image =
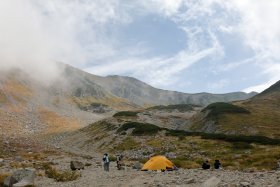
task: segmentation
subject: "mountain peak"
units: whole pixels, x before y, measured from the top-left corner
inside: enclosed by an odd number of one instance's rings
[[[265,95],[273,93],[278,92],[280,93],[280,80],[278,81],[274,84],[259,94],[260,95]]]

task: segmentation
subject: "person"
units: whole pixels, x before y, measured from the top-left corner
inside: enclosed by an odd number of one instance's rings
[[[121,155],[117,155],[116,159],[117,161],[117,166],[118,170],[121,170],[121,167],[122,163],[121,163],[123,156]]]
[[[221,168],[221,164],[219,160],[215,160],[214,165],[215,170],[216,169],[220,169]]]
[[[103,156],[104,170],[105,171],[109,172],[109,162],[110,164],[109,156],[106,152]]]
[[[210,169],[210,165],[207,159],[202,165],[202,168],[205,169],[203,170]]]

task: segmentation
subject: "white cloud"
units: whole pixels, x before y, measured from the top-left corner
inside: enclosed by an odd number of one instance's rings
[[[42,77],[48,77],[57,75],[53,61],[60,61],[81,67],[86,64],[91,67],[87,68],[88,71],[103,75],[112,74],[128,74],[139,78],[159,87],[173,84],[179,79],[183,71],[205,58],[213,61],[225,58],[230,54],[225,54],[223,41],[220,37],[219,33],[227,33],[228,37],[238,35],[244,40],[244,44],[255,52],[255,56],[248,57],[237,62],[226,64],[219,64],[218,70],[222,68],[232,69],[250,63],[260,66],[263,70],[262,75],[267,78],[262,85],[267,85],[279,79],[280,71],[279,65],[280,59],[280,26],[279,22],[280,16],[280,0],[231,0],[227,1],[221,0],[144,0],[140,1],[118,0],[47,0],[0,0],[0,68],[20,67],[31,72],[36,72]],[[115,26],[132,23],[136,16],[142,16],[148,14],[156,14],[173,22],[186,33],[186,48],[171,56],[159,55],[150,57],[144,56],[149,49],[144,45],[140,45],[142,41],[138,41],[133,47],[124,46],[112,33]],[[253,86],[245,90],[253,90]],[[258,84],[256,89],[261,89]]]
[[[105,26],[107,24],[125,23],[130,21],[127,12],[122,13],[118,12],[120,4],[118,0],[103,1],[99,0],[91,1],[82,1],[74,0],[70,1],[64,0],[51,0],[47,1],[41,0],[28,0],[24,1],[18,0],[0,0],[0,69],[8,69],[16,67],[23,69],[32,75],[37,74],[36,78],[49,79],[58,75],[54,62],[63,62],[75,65],[85,64],[89,61],[110,56],[116,53],[114,40],[103,34],[107,32]]]

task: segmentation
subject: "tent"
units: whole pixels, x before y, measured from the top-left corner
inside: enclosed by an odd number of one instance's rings
[[[164,156],[155,156],[151,158],[143,165],[142,170],[142,171],[149,170],[173,170],[175,165],[169,160]]]

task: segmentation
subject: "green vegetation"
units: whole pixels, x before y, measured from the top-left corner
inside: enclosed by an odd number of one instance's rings
[[[233,143],[233,144],[232,148],[238,150],[249,149],[253,149],[254,148],[251,144],[243,142],[237,142]]]
[[[140,143],[135,141],[133,138],[134,137],[126,137],[123,141],[114,148],[114,150],[124,151],[126,150],[130,150],[139,148],[141,144]]]
[[[75,172],[71,171],[59,171],[53,167],[47,164],[44,166],[45,172],[47,177],[52,178],[59,182],[73,181],[80,177],[81,175]]]
[[[234,114],[236,113],[241,114],[251,114],[249,113],[251,112],[246,109],[239,106],[234,105],[229,103],[217,102],[218,103],[213,103],[209,105],[205,108],[202,111],[202,112],[209,111],[208,117],[216,118],[217,117],[222,114],[229,114],[227,113]]]
[[[236,135],[218,134],[208,134],[204,133],[201,137],[204,139],[212,139],[221,140],[229,142],[239,142],[252,143],[256,143],[266,145],[280,145],[280,139],[274,139],[263,136],[252,136],[240,135]]]
[[[177,110],[181,112],[191,111],[195,109],[192,107],[196,107],[194,105],[186,104],[178,104],[176,105],[166,105],[168,106],[162,105],[156,106],[148,108],[149,109],[165,110],[169,111],[173,110]]]
[[[116,131],[119,133],[125,131],[129,129],[133,129],[132,134],[133,135],[138,135],[136,136],[145,135],[153,135],[157,133],[161,130],[163,130],[163,128],[161,128],[155,125],[147,123],[131,122],[129,122],[124,124]]]
[[[92,102],[94,103],[87,104],[83,104],[77,103],[77,105],[79,108],[80,109],[84,111],[87,111],[100,108],[109,108],[109,106],[105,104],[99,103]]]
[[[117,112],[117,113],[112,116],[114,117],[137,117],[137,114],[140,112],[134,111],[120,111],[122,112]]]
[[[221,140],[229,142],[237,142],[252,143],[256,143],[264,145],[280,145],[280,139],[274,139],[263,136],[253,136],[239,135],[219,134],[210,133],[196,132],[189,132],[181,130],[168,130],[166,133],[167,136],[174,136],[179,137],[182,139],[181,137],[184,136],[199,136],[203,139]]]
[[[1,91],[0,92],[0,104],[6,103],[7,101],[6,95]]]

